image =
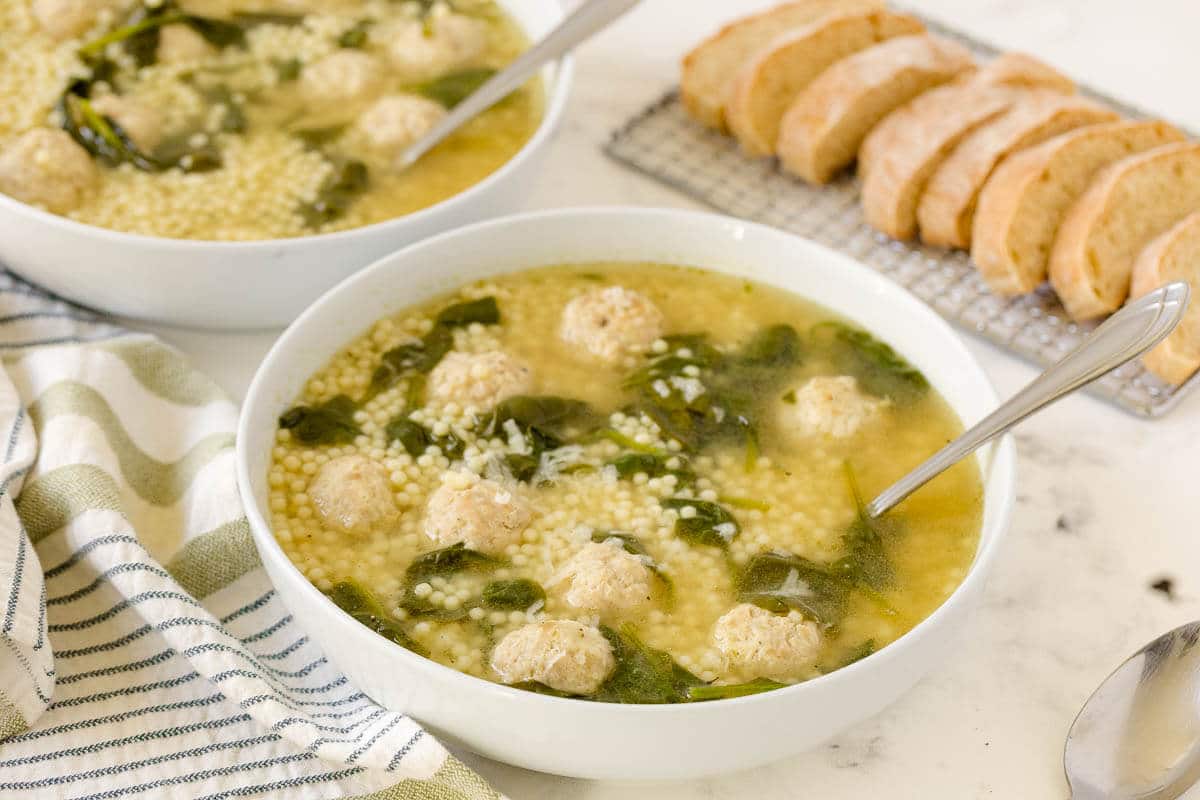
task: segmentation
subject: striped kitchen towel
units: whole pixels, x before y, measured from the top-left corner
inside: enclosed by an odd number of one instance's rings
[[[212,382],[194,371],[179,354],[148,335],[129,333],[0,272],[0,446],[5,451],[0,470],[0,798],[111,800],[118,798],[179,798],[211,800],[254,797],[467,800],[500,796],[410,719],[374,704],[330,664],[276,597],[259,562],[237,494],[233,445],[237,409]]]

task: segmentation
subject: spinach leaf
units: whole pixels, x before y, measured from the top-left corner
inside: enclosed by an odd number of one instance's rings
[[[827,321],[814,326],[810,337],[825,349],[839,372],[853,375],[864,390],[876,396],[889,397],[898,402],[914,399],[928,390],[929,385],[926,377],[888,345],[865,331],[839,322]]]
[[[497,610],[526,610],[540,602],[544,603],[546,595],[541,585],[529,579],[494,580],[485,586],[481,595],[482,605],[486,608]]]
[[[437,445],[448,458],[455,459],[461,458],[465,449],[465,443],[452,432],[442,436],[436,436],[423,426],[401,414],[392,419],[385,428],[385,434],[388,442],[398,441],[408,454],[415,458],[423,454],[430,445]]]
[[[130,163],[144,171],[150,172],[161,171],[161,166],[140,150],[118,123],[113,119],[96,111],[87,96],[91,87],[84,81],[74,81],[60,98],[57,107],[62,119],[62,127],[83,149],[105,165],[114,166],[124,163]]]
[[[462,327],[476,322],[487,325],[500,323],[501,316],[495,296],[487,296],[475,300],[467,301],[448,306],[439,313],[435,320],[436,325],[452,327]]]
[[[315,228],[328,223],[342,216],[350,206],[369,187],[369,174],[366,164],[357,160],[347,160],[336,164],[334,173],[324,182],[313,201],[300,204],[298,212],[308,227]]]
[[[757,415],[764,391],[785,378],[788,372],[802,357],[799,336],[790,325],[774,325],[759,331],[736,351],[724,354],[711,345],[704,334],[690,334],[668,337],[668,352],[651,357],[647,364],[630,375],[622,385],[637,392],[635,409],[651,418],[665,435],[694,452],[720,440],[741,440],[747,448],[747,464],[752,467],[758,456]]]
[[[303,69],[304,63],[298,58],[293,57],[286,59],[275,59],[271,61],[276,71],[279,81],[282,83],[290,82],[298,79]],[[302,134],[298,134],[300,138],[304,138]]]
[[[854,585],[878,592],[889,587],[894,580],[894,571],[886,552],[885,537],[894,534],[894,526],[886,519],[875,519],[868,514],[851,467],[847,462],[845,468],[848,484],[856,506],[856,517],[842,536],[845,553],[834,565],[834,570]]]
[[[419,597],[416,593],[416,587],[422,583],[428,583],[433,577],[444,577],[465,571],[487,571],[502,565],[501,560],[466,547],[464,543],[460,542],[451,546],[419,555],[405,570],[404,591],[399,605],[415,617],[431,617],[443,620],[461,619],[467,615],[468,608],[449,610],[435,605],[426,598]]]
[[[552,688],[542,683],[535,681],[525,681],[512,684],[510,685],[514,688],[554,697],[565,698],[578,698],[583,696],[575,695]]]
[[[850,588],[844,580],[825,566],[789,553],[770,552],[754,555],[736,577],[735,586],[738,601],[754,604],[774,612],[796,609],[803,612],[825,626],[835,626],[844,615]]]
[[[364,47],[368,40],[369,30],[374,24],[374,20],[370,19],[362,19],[346,30],[338,37],[337,42],[338,46],[345,49],[360,49]]]
[[[221,49],[230,46],[244,46],[246,42],[245,26],[234,22],[188,14],[180,10],[175,2],[169,0],[153,6],[146,4],[135,9],[121,26],[83,45],[78,53],[85,59],[101,55],[110,45],[120,43],[139,69],[157,62],[157,52],[163,27],[172,24],[184,24],[201,36],[210,44]]]
[[[704,685],[692,687],[688,690],[688,699],[692,701],[706,701],[740,697],[752,695],[787,687],[787,684],[764,678],[760,678],[747,682],[738,684],[716,685]]]
[[[603,543],[614,540],[628,553],[639,557],[645,562],[647,567],[661,581],[669,596],[673,595],[674,585],[671,579],[653,559],[643,543],[635,535],[623,531],[603,530],[596,530],[591,537],[592,542]]]
[[[611,644],[616,665],[613,672],[599,688],[593,698],[600,702],[659,704],[682,702],[688,699],[688,691],[693,687],[703,685],[703,681],[676,663],[668,653],[649,647],[641,641],[631,626],[623,626],[620,631],[601,625],[599,630]]]
[[[291,430],[294,436],[303,444],[343,444],[351,442],[363,432],[353,418],[357,407],[353,400],[345,395],[340,394],[325,402],[314,406],[299,405],[287,410],[279,419],[279,427]]]
[[[335,604],[357,621],[395,643],[417,654],[428,657],[429,651],[411,638],[371,592],[355,580],[348,579],[336,583],[328,595]]]
[[[681,510],[686,507],[692,507],[697,511],[694,516],[686,518],[681,515],[676,521],[674,528],[675,534],[690,544],[706,545],[726,549],[731,541],[740,531],[740,525],[730,512],[718,504],[691,498],[676,498],[665,498],[660,502],[664,508]]]
[[[419,406],[423,383],[415,378],[431,371],[453,347],[452,329],[476,322],[483,324],[497,324],[500,320],[500,312],[494,297],[489,296],[480,299],[454,304],[443,309],[437,316],[431,329],[421,340],[397,346],[381,355],[381,362],[374,372],[363,401],[364,403],[394,385],[400,379],[407,376],[410,380],[410,396],[407,400],[409,407]]]
[[[489,68],[471,68],[441,76],[417,87],[417,91],[424,96],[441,104],[448,109],[452,109],[476,91],[495,74],[496,70]]]
[[[505,399],[494,408],[491,414],[477,426],[477,434],[489,437],[506,433],[514,426],[524,440],[527,451],[511,453],[505,456],[505,464],[516,480],[527,482],[536,474],[541,462],[541,456],[547,451],[558,449],[568,443],[567,426],[575,421],[590,417],[592,413],[590,407],[581,401],[554,396],[529,396],[521,395]]]
[[[688,486],[694,484],[697,477],[694,472],[683,466],[673,469],[666,465],[670,458],[648,453],[635,452],[622,454],[610,463],[614,466],[620,478],[631,478],[638,473],[644,473],[649,477],[660,477],[666,475],[674,475],[678,480],[677,486]]]

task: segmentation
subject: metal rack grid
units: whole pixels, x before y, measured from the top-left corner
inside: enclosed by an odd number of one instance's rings
[[[894,241],[869,227],[861,214],[858,182],[850,175],[824,187],[812,186],[783,173],[774,159],[752,159],[741,152],[736,142],[689,119],[676,91],[672,91],[614,132],[604,151],[614,159],[723,212],[785,229],[837,250],[873,268],[909,289],[948,321],[1038,365],[1049,366],[1079,344],[1095,323],[1072,323],[1049,287],[1012,299],[991,294],[965,253]],[[1181,387],[1171,387],[1134,362],[1112,372],[1086,390],[1138,416],[1163,416],[1200,383],[1200,372]],[[961,41],[981,56],[994,56],[994,48],[927,20],[929,29]],[[1133,118],[1147,115],[1084,87],[1080,91]]]

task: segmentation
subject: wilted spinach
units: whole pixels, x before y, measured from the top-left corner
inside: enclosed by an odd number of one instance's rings
[[[476,91],[495,74],[496,70],[489,68],[471,68],[438,77],[418,87],[418,92],[426,97],[439,103],[448,109],[452,109]]]
[[[685,518],[681,515],[676,521],[674,528],[675,534],[688,543],[718,547],[725,550],[731,541],[740,531],[740,525],[730,512],[718,504],[691,498],[664,498],[660,504],[665,508],[677,510],[692,506],[696,512],[694,516]]]
[[[327,595],[335,604],[357,621],[393,642],[422,656],[429,656],[428,651],[408,635],[397,621],[390,616],[380,601],[367,589],[358,582],[350,579],[337,582]]]
[[[467,615],[468,608],[450,610],[434,605],[429,599],[416,596],[416,586],[427,583],[434,577],[444,577],[465,571],[488,571],[504,564],[501,560],[469,548],[464,543],[460,542],[450,546],[423,554],[414,559],[405,571],[404,590],[400,605],[413,616],[432,617],[443,620],[461,619]]]
[[[374,371],[363,402],[367,401],[390,388],[401,378],[409,378],[411,389],[414,385],[419,391],[411,392],[407,402],[410,407],[420,405],[419,395],[424,383],[415,379],[431,371],[453,347],[452,329],[478,322],[482,324],[497,324],[500,320],[500,312],[494,297],[489,296],[480,299],[454,304],[442,310],[435,319],[433,328],[420,340],[398,346],[382,353],[380,365]]]
[[[516,480],[527,482],[536,474],[543,453],[560,448],[569,442],[568,426],[591,417],[593,412],[586,403],[573,399],[554,396],[535,396],[519,395],[502,400],[477,426],[477,434],[487,437],[505,435],[515,428],[525,442],[525,451],[510,453],[505,457],[506,465]]]
[[[189,14],[182,12],[174,1],[169,0],[153,6],[148,4],[140,6],[133,11],[123,24],[111,31],[83,45],[79,52],[84,59],[100,56],[110,45],[119,43],[138,67],[145,67],[156,62],[162,27],[173,24],[185,24],[215,47],[244,46],[246,41],[245,24]]]
[[[357,407],[353,400],[345,395],[340,394],[316,406],[298,405],[285,412],[279,419],[279,427],[293,431],[292,435],[305,444],[343,444],[351,442],[363,432],[353,418]]]
[[[546,600],[546,594],[541,585],[529,579],[494,580],[485,586],[481,594],[481,603],[486,608],[496,610],[526,610],[538,603]]]
[[[877,592],[890,587],[894,577],[894,572],[886,552],[885,537],[894,534],[894,526],[890,520],[873,518],[868,513],[861,497],[853,471],[847,462],[845,468],[848,485],[856,507],[855,517],[843,535],[844,555],[834,563],[832,569],[854,585]]]
[[[369,185],[369,170],[363,162],[351,159],[334,163],[334,172],[324,182],[311,202],[301,203],[298,210],[306,225],[312,229],[328,223],[342,216],[359,196],[366,191]]]
[[[738,574],[735,581],[736,596],[739,602],[751,603],[775,612],[795,609],[803,612],[825,626],[837,625],[845,613],[850,587],[842,577],[834,573],[826,566],[789,553],[769,552],[755,555]]]
[[[599,688],[593,697],[596,701],[616,703],[663,704],[687,701],[690,688],[705,684],[702,680],[676,663],[668,653],[649,647],[641,641],[631,626],[624,626],[618,631],[603,625],[598,628],[611,645],[616,664],[613,672]]]
[[[745,683],[721,685],[714,684],[691,687],[688,691],[688,699],[692,701],[707,701],[740,697],[752,695],[783,688],[790,685],[765,678],[759,678]]]
[[[443,436],[437,436],[421,425],[401,414],[391,420],[384,429],[388,442],[398,441],[408,454],[414,458],[424,454],[427,448],[432,445],[438,446],[444,455],[452,459],[461,458],[465,449],[465,443],[451,431]]]
[[[696,474],[685,466],[681,466],[674,468],[669,467],[667,462],[673,457],[680,458],[679,456],[666,457],[649,453],[634,452],[620,455],[610,463],[616,470],[619,477],[624,478],[630,478],[639,473],[643,473],[650,477],[660,477],[666,475],[674,475],[677,479],[677,486],[688,486],[694,484],[697,478]]]
[[[374,24],[374,20],[368,19],[362,19],[346,30],[338,37],[337,42],[339,47],[347,49],[362,49],[367,43],[370,29]]]
[[[924,375],[910,364],[891,347],[865,331],[839,322],[827,321],[814,326],[809,336],[814,343],[825,350],[839,374],[853,375],[865,391],[877,396],[890,398],[898,402],[907,401],[919,396],[929,389],[929,384]]]

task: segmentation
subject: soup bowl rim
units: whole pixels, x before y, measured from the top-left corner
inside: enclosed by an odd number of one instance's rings
[[[337,625],[352,638],[364,634],[381,639],[340,609],[299,571],[277,543],[253,489],[264,478],[250,474],[251,422],[265,404],[279,409],[270,380],[286,361],[294,338],[328,305],[348,302],[358,284],[369,282],[376,273],[394,272],[402,279],[404,272],[397,266],[418,257],[421,252],[459,242],[484,242],[495,229],[514,224],[536,224],[539,220],[573,218],[580,224],[597,224],[629,216],[654,219],[675,227],[725,225],[753,236],[801,241],[838,261],[838,269],[849,269],[878,283],[882,295],[906,307],[903,313],[923,316],[923,323],[938,329],[949,354],[973,371],[991,406],[998,404],[998,396],[981,366],[949,324],[907,290],[848,257],[813,242],[772,227],[704,211],[628,206],[588,206],[513,214],[455,229],[406,247],[369,265],[322,295],[284,331],[259,366],[243,403],[237,434],[237,480],[255,543],[264,562],[283,570],[306,596],[304,602],[317,602],[336,612]],[[998,482],[996,515],[988,526],[988,505],[984,500],[979,543],[968,570],[954,590],[936,609],[891,643],[859,661],[801,683],[759,694],[701,702],[665,704],[612,704],[540,694],[478,678],[388,642],[399,662],[420,672],[433,673],[465,692],[499,693],[516,702],[535,705],[569,706],[582,715],[615,713],[706,716],[734,706],[765,706],[785,695],[817,694],[836,684],[858,679],[861,674],[884,668],[899,650],[917,645],[976,590],[980,589],[1008,528],[1015,499],[1015,448],[1010,434],[990,445],[990,464],[981,479],[985,499],[992,482]],[[425,300],[403,300],[405,289],[400,288],[392,314]],[[353,339],[337,340],[327,359]]]

